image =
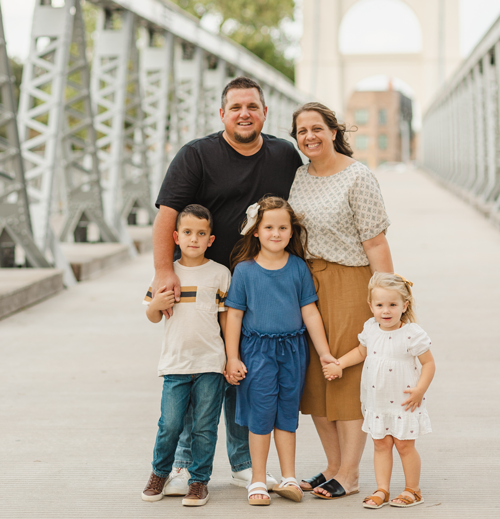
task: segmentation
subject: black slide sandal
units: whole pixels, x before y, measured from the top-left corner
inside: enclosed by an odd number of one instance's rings
[[[302,490],[308,491],[312,491],[313,489],[326,482],[326,479],[322,472],[309,479],[303,479],[302,481],[309,484],[311,487],[311,489],[304,489]]]
[[[347,493],[341,484],[336,480],[332,478],[328,481],[320,485],[320,489],[321,488],[325,490],[331,494],[330,496],[325,496],[324,494],[313,492],[310,493],[319,498],[329,500],[337,499],[351,495],[359,493],[359,489],[353,492]]]

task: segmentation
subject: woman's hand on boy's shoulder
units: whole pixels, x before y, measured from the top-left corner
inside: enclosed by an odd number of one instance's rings
[[[173,290],[167,290],[166,285],[157,290],[150,304],[151,310],[157,310],[161,312],[169,309],[173,307],[175,302],[175,294]]]

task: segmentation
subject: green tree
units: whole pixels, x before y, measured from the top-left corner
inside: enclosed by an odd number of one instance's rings
[[[294,0],[172,0],[180,7],[200,19],[210,14],[213,20],[217,20],[219,24],[219,32],[231,38],[294,81],[294,62],[284,56],[286,48],[291,42],[284,29],[283,22],[294,20]]]

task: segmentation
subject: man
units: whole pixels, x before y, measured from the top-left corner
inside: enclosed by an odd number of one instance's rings
[[[267,194],[287,198],[297,169],[303,164],[300,156],[292,144],[285,140],[261,133],[267,114],[263,92],[259,84],[247,77],[238,77],[227,84],[222,94],[220,116],[224,126],[223,131],[192,141],[181,148],[169,167],[156,203],[159,210],[154,224],[153,237],[155,276],[152,287],[153,295],[161,286],[174,291],[176,300],[180,301],[180,283],[172,268],[175,247],[173,236],[177,214],[190,204],[199,204],[209,209],[213,216],[215,241],[205,254],[208,258],[229,267],[230,253],[240,237],[239,231],[248,207]],[[244,487],[251,482],[251,463],[248,442],[248,429],[235,424],[236,387],[227,385],[224,405],[227,450],[232,472],[232,484]],[[164,495],[183,495],[187,492],[188,468],[191,463],[190,444],[191,417],[188,412],[184,431],[180,438],[173,470],[165,485]],[[270,475],[267,482],[268,488],[272,488],[276,481]]]

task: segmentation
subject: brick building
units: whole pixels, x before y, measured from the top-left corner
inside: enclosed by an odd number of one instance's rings
[[[348,138],[354,152],[354,158],[367,165],[370,169],[374,169],[386,162],[406,162],[413,158],[414,146],[414,137],[411,126],[412,118],[412,101],[401,92],[390,89],[386,91],[360,91],[354,92],[349,101],[345,119],[348,128],[357,127],[357,131],[348,133]]]

